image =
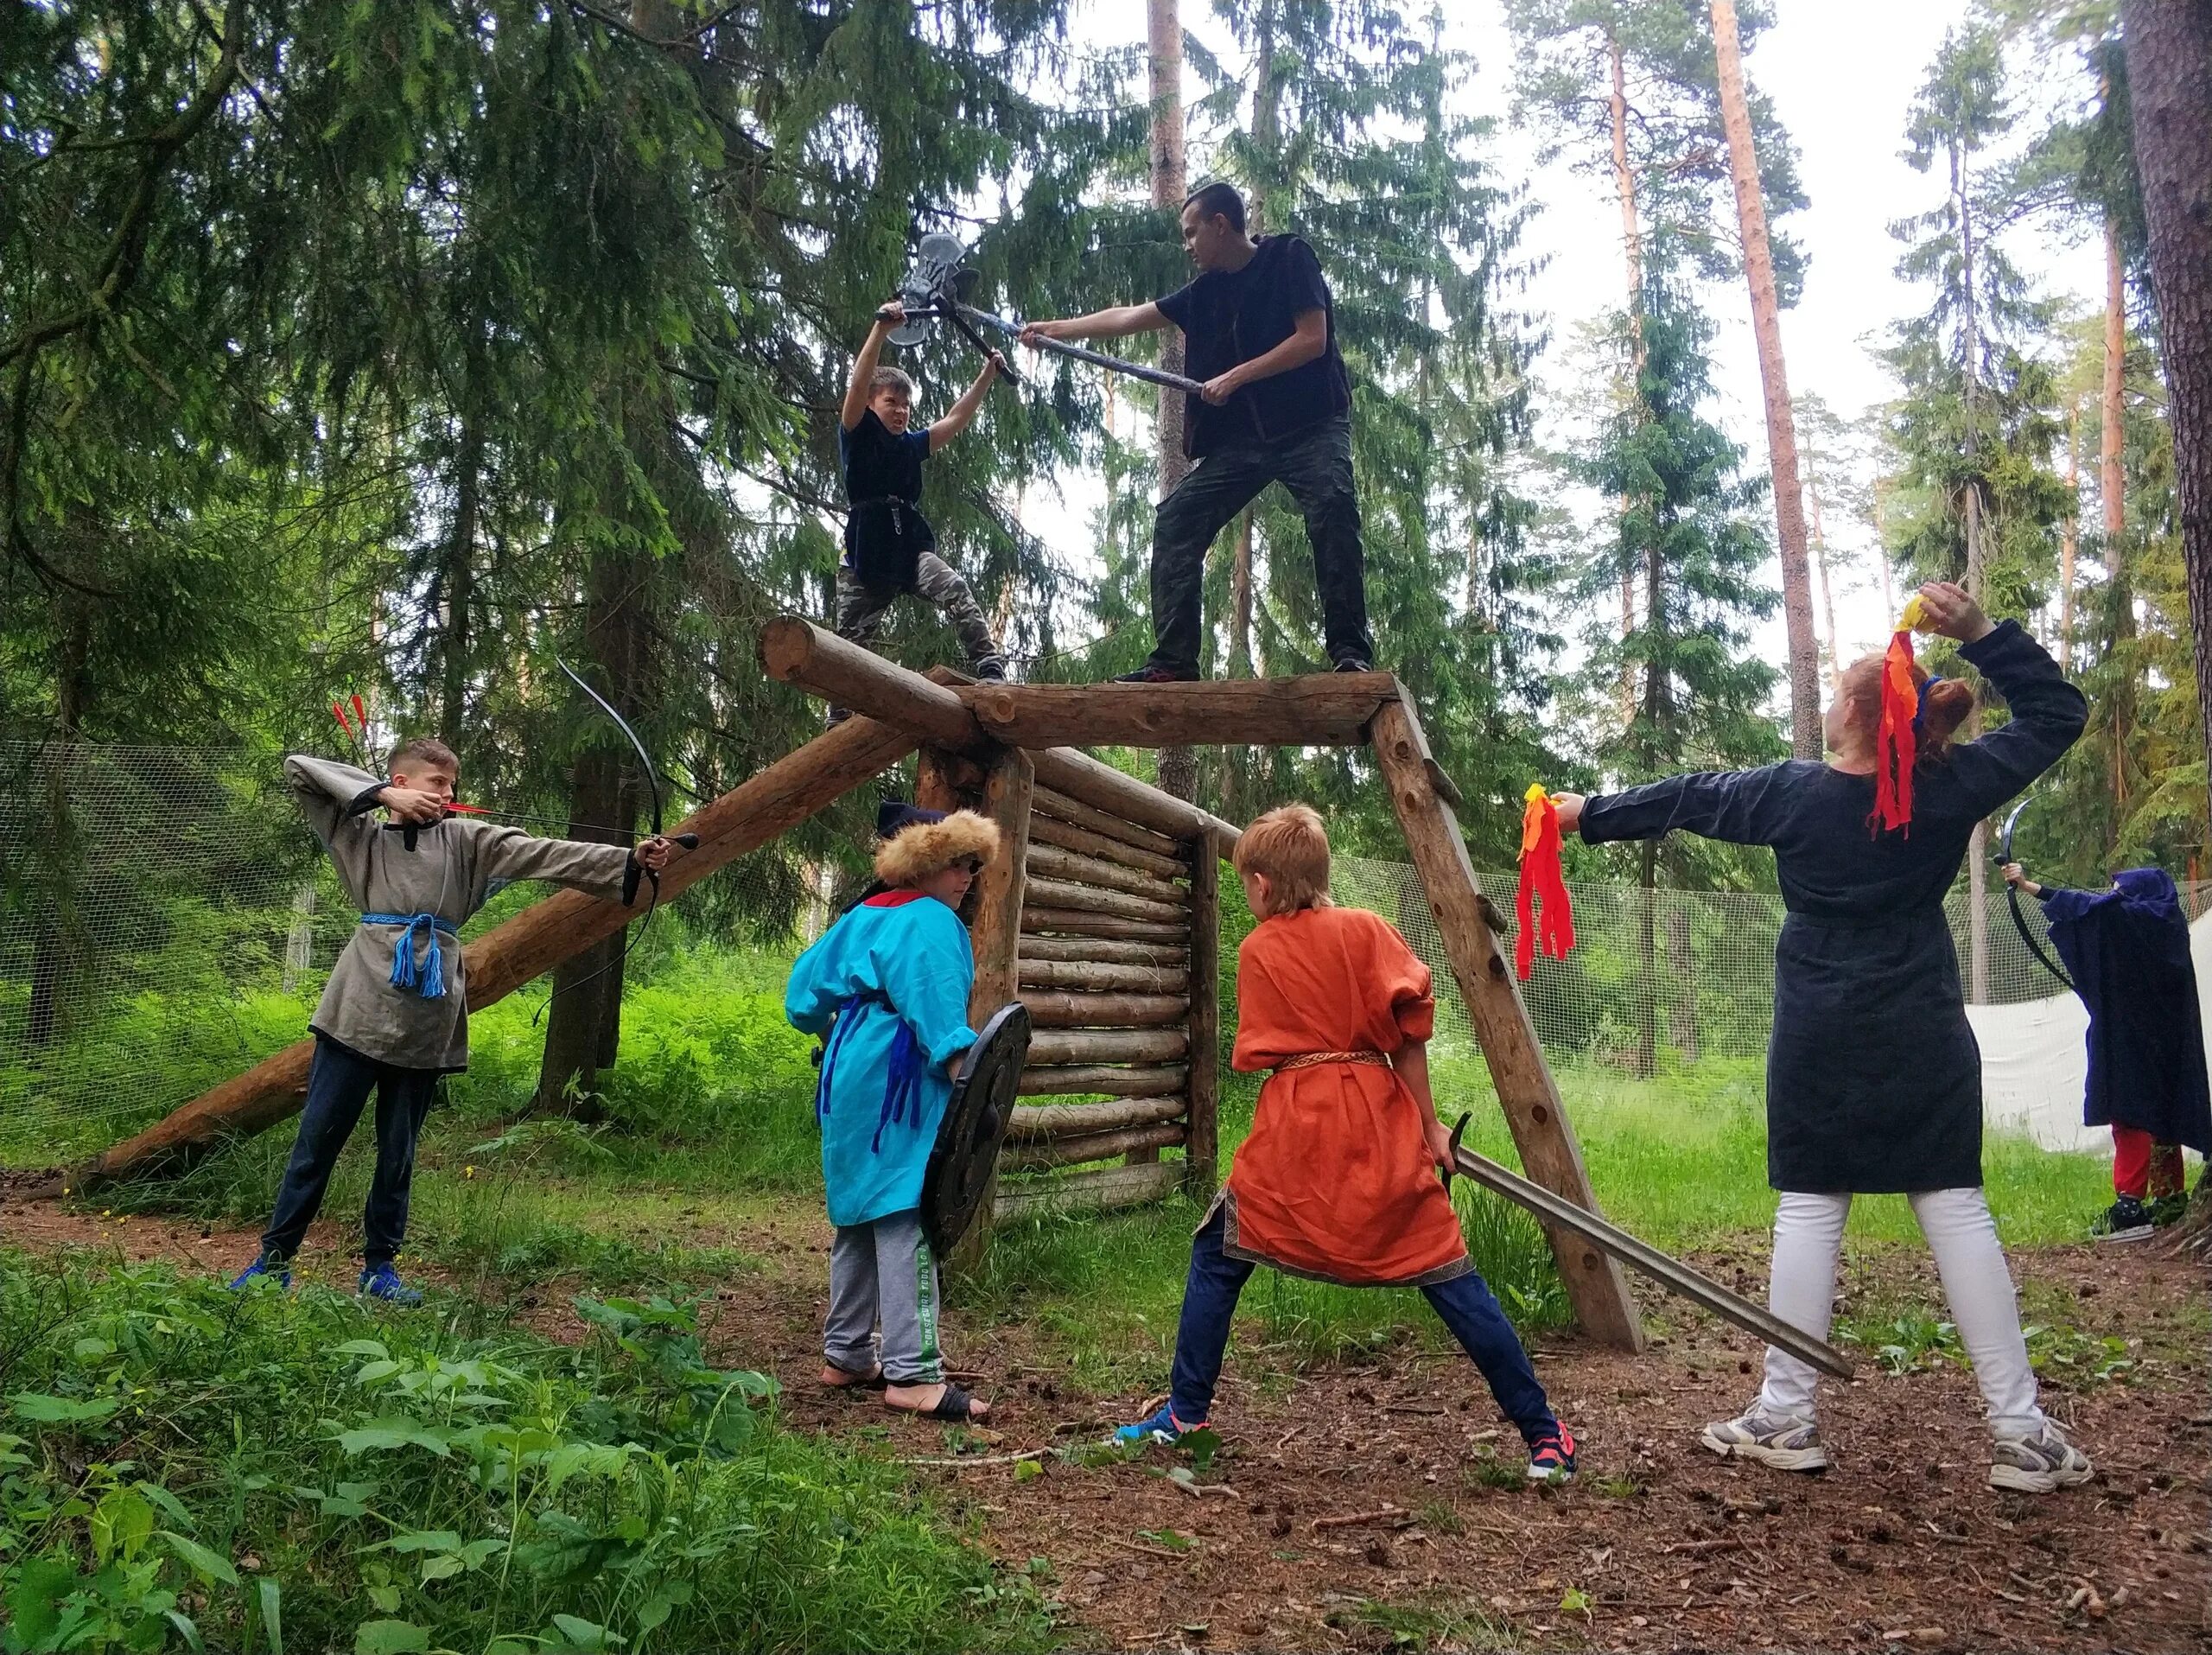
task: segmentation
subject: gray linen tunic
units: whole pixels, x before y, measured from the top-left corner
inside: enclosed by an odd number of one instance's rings
[[[618,898],[629,852],[621,846],[532,837],[514,827],[457,816],[418,827],[380,824],[370,813],[385,780],[347,765],[301,754],[286,759],[286,776],[294,798],[330,854],[349,900],[363,913],[435,915],[457,927],[486,901],[494,883],[522,879],[553,881],[602,898]],[[433,999],[391,985],[390,978],[402,926],[365,923],[356,929],[334,967],[309,1027],[365,1057],[400,1068],[455,1072],[467,1067],[467,1008],[463,952],[457,936],[437,934],[445,994]],[[419,931],[413,944],[418,965],[428,953]]]

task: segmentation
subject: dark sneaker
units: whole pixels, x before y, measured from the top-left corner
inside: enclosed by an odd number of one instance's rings
[[[275,1281],[282,1289],[289,1291],[291,1285],[290,1271],[281,1262],[270,1259],[266,1255],[261,1255],[229,1283],[229,1287],[234,1290],[243,1290],[257,1279],[268,1279]]]
[[[1135,672],[1117,676],[1111,682],[1126,684],[1151,684],[1198,681],[1199,676],[1195,669],[1186,671],[1167,668],[1149,664]]]
[[[2152,1223],[2154,1226],[2162,1228],[2181,1220],[2189,1210],[2190,1197],[2185,1193],[2177,1192],[2155,1198],[2148,1203]]]
[[[2035,1435],[2024,1437],[1999,1437],[1994,1443],[1988,1481],[1992,1487],[2015,1492],[2044,1493],[2085,1482],[2094,1474],[2090,1460],[2067,1440],[2056,1426],[2047,1422]]]
[[[1147,1447],[1154,1442],[1172,1446],[1190,1432],[1205,1428],[1205,1421],[1187,1424],[1176,1418],[1169,1404],[1164,1404],[1143,1421],[1117,1428],[1111,1440],[1116,1445],[1130,1448]]]
[[[1006,682],[1007,673],[1004,661],[995,655],[972,664],[971,675],[979,681],[998,683]]]
[[[1552,1429],[1541,1433],[1529,1445],[1529,1459],[1525,1475],[1531,1483],[1567,1482],[1574,1476],[1576,1442],[1569,1429],[1556,1422]]]
[[[424,1298],[422,1292],[405,1284],[392,1263],[386,1261],[365,1269],[361,1274],[357,1291],[359,1295],[404,1307],[419,1306]]]
[[[2145,1239],[2152,1235],[2155,1222],[2152,1208],[2136,1197],[2122,1195],[2091,1223],[2090,1234],[2094,1240],[2104,1242],[2124,1242]]]
[[[1748,1458],[1784,1471],[1816,1474],[1828,1469],[1831,1461],[1820,1441],[1815,1425],[1810,1421],[1767,1415],[1756,1406],[1741,1416],[1707,1426],[1699,1440],[1704,1448],[1724,1457]]]
[[[1348,656],[1338,659],[1333,663],[1332,671],[1338,673],[1367,673],[1376,670],[1372,662],[1363,658],[1354,656]]]
[[[853,716],[849,709],[832,705],[828,710],[825,723],[825,729],[835,729]]]

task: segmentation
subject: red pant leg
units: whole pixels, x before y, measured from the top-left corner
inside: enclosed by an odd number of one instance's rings
[[[2113,1184],[2117,1195],[2143,1200],[2148,1192],[2154,1141],[2150,1134],[2116,1123],[2110,1127],[2114,1145]]]

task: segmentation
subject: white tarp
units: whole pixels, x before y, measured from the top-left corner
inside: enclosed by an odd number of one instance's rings
[[[2005,1005],[1967,1006],[1967,1015],[1981,1050],[1986,1122],[1992,1130],[2024,1133],[2042,1147],[2055,1150],[2110,1150],[2109,1130],[2082,1124],[2086,1076],[2087,1011],[2077,996],[2063,990],[2048,998]],[[2201,1001],[2212,983],[2212,911],[2191,925],[2192,952]],[[2205,1022],[2212,1027],[2212,1003],[2205,1003]]]

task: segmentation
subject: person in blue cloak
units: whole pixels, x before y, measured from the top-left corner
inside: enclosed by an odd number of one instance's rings
[[[836,1388],[882,1390],[891,1409],[961,1423],[983,1420],[989,1406],[946,1379],[938,1340],[938,1267],[919,1215],[924,1173],[950,1095],[953,1064],[979,1036],[967,1021],[975,968],[969,936],[957,912],[978,870],[1001,847],[996,825],[972,811],[945,815],[887,806],[879,824],[894,831],[880,843],[874,861],[880,888],[848,910],[796,962],[785,996],[787,1019],[802,1032],[826,1036],[817,1097],[828,1213],[835,1228],[822,1383]]]
[[[2181,1145],[2212,1155],[2212,1085],[2209,1085],[2201,1008],[2187,923],[2174,880],[2156,867],[2120,870],[2107,890],[2096,892],[2046,886],[2030,879],[2017,863],[2003,868],[2006,881],[2043,903],[2051,939],[2089,1014],[2084,1123],[2110,1126],[2114,1143],[2114,1202],[2092,1224],[2092,1233],[2103,1241],[2139,1240],[2182,1217],[2187,1207]]]

